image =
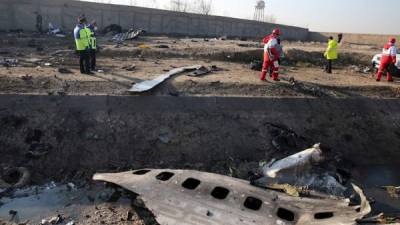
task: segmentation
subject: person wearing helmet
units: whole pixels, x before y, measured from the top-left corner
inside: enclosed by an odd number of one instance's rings
[[[326,63],[325,71],[330,74],[332,73],[332,62],[338,58],[338,51],[337,53],[338,44],[341,43],[342,37],[343,39],[343,34],[339,34],[338,37],[338,41],[336,41],[331,35],[329,38],[328,42],[328,46],[324,54],[327,60],[327,65]]]
[[[275,81],[280,81],[278,77],[279,75],[279,62],[280,58],[279,45],[280,40],[279,39],[281,32],[279,29],[274,29],[271,35],[267,36],[263,39],[264,49],[264,60],[262,70],[262,72],[260,76],[260,80],[265,81],[266,77],[266,75],[271,68],[272,71],[270,77]]]
[[[90,35],[91,31],[86,27],[86,17],[82,14],[78,19],[78,23],[75,28],[74,31],[74,36],[76,45],[76,49],[79,55],[80,71],[83,74],[92,74],[90,70],[90,61],[89,52],[91,48],[90,45]]]
[[[394,38],[390,38],[388,43],[384,45],[384,46],[381,59],[376,81],[378,82],[380,81],[385,70],[386,70],[387,74],[387,81],[389,82],[393,82],[392,74],[391,73],[388,69],[390,65],[396,64],[397,59],[396,57],[397,53],[397,49],[395,45],[396,41],[396,39]]]

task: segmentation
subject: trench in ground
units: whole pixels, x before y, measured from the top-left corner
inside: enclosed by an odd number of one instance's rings
[[[246,179],[248,171],[255,169],[260,161],[283,157],[309,147],[315,143],[321,143],[329,149],[330,154],[339,155],[343,160],[335,163],[352,172],[355,182],[364,188],[367,195],[375,198],[377,202],[373,207],[378,211],[395,214],[400,212],[399,199],[390,198],[380,187],[387,185],[399,185],[400,177],[397,171],[400,159],[400,101],[393,99],[371,99],[363,98],[341,99],[275,98],[232,98],[210,97],[156,97],[152,96],[132,97],[86,96],[34,96],[2,95],[0,99],[0,146],[1,152],[0,165],[13,167],[20,166],[28,168],[32,174],[32,184],[38,184],[53,180],[67,182],[71,180],[89,178],[94,172],[105,171],[117,171],[144,168],[161,168],[190,169],[229,174],[229,168],[235,168],[237,172],[235,176]],[[295,139],[283,138],[279,151],[271,144],[276,138],[276,132],[290,132]],[[37,152],[46,154],[34,157],[28,152]]]

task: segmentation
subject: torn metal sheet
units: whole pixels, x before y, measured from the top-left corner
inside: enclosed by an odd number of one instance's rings
[[[247,225],[274,224],[287,225],[291,224],[306,225],[330,225],[334,224],[349,225],[356,224],[356,220],[364,217],[368,210],[360,209],[360,206],[349,206],[349,200],[298,198],[292,197],[283,193],[259,188],[251,185],[246,181],[216,174],[185,170],[155,170],[147,169],[120,173],[94,174],[94,180],[112,183],[140,195],[145,204],[153,213],[158,223],[162,225],[234,225]]]
[[[290,156],[281,160],[275,162],[270,165],[266,165],[263,169],[263,172],[264,176],[274,178],[278,176],[276,175],[282,171],[287,170],[299,169],[297,168],[302,167],[303,167],[310,164],[315,163],[322,161],[323,157],[322,156],[322,152],[318,143],[311,148]]]
[[[202,67],[201,65],[197,65],[193,66],[190,66],[186,67],[176,68],[164,74],[163,74],[152,80],[147,80],[133,85],[129,92],[137,93],[138,92],[144,92],[150,90],[172,76],[183,72],[188,71],[196,70]]]
[[[344,196],[346,189],[332,174],[330,171],[323,170],[319,170],[313,167],[316,164],[321,163],[324,158],[319,144],[316,144],[311,148],[266,165],[261,168],[261,171],[263,176],[256,180],[253,180],[252,183],[257,186],[275,189],[276,185],[284,185],[288,184],[301,190],[305,188],[307,194],[310,189],[311,190],[310,194],[315,195],[326,194],[336,196]]]
[[[141,35],[145,33],[145,31],[141,29],[135,30],[132,29],[125,33],[120,33],[113,36],[112,41],[119,43],[120,43],[127,40],[132,40],[137,38]]]

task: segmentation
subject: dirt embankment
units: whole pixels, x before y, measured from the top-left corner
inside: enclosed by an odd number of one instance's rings
[[[24,166],[32,170],[32,176],[40,181],[49,177],[63,179],[79,171],[89,172],[104,169],[155,167],[188,168],[227,173],[231,159],[234,167],[245,167],[262,160],[269,160],[275,153],[279,156],[290,154],[318,142],[322,143],[356,164],[389,164],[398,163],[400,142],[400,122],[397,114],[398,106],[396,100],[372,100],[364,99],[342,100],[282,99],[201,98],[147,97],[134,98],[124,97],[87,97],[5,96],[0,98],[2,107],[0,113],[0,148],[3,149],[0,163],[15,166]],[[272,141],[278,139],[280,147],[274,146]]]

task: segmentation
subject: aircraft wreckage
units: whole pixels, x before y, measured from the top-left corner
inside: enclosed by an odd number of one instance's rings
[[[355,191],[360,195],[361,206],[350,206],[348,198],[340,200],[327,198],[305,198],[293,197],[280,192],[261,188],[250,185],[247,181],[220,175],[202,172],[185,170],[157,170],[145,169],[120,173],[113,173],[95,174],[93,180],[109,182],[140,195],[147,208],[152,211],[158,223],[162,225],[236,225],[240,224],[247,225],[265,225],[269,224],[288,225],[294,224],[303,225],[347,225],[356,224],[356,220],[361,219],[370,212],[371,208],[361,189],[353,185]]]

